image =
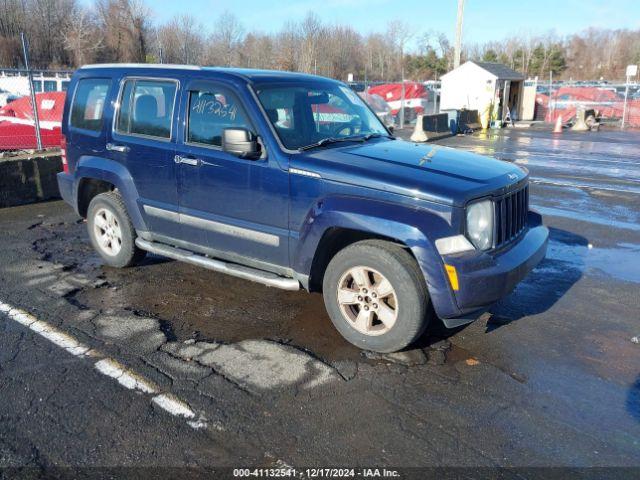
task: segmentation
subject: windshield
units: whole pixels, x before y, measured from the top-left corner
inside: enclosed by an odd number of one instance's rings
[[[292,150],[310,146],[326,140],[344,140],[362,138],[368,135],[388,135],[387,131],[373,112],[367,107],[356,93],[343,85],[323,83],[319,85],[310,84],[306,85],[297,84],[288,86],[261,86],[256,89],[256,93],[268,117],[284,146]]]

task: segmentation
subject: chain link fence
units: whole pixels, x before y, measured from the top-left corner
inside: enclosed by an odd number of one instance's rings
[[[387,125],[397,128],[410,127],[415,125],[418,115],[423,114],[427,115],[439,113],[439,102],[440,82],[419,82],[406,80],[404,81],[375,81],[349,82],[350,86],[365,100],[384,122]]]
[[[640,128],[640,85],[630,85],[628,90],[625,107],[625,92],[628,87],[624,84],[590,85],[553,85],[550,90],[548,85],[539,84],[536,95],[536,120],[555,122],[560,116],[565,122],[575,117],[577,108],[582,107],[587,111],[594,110],[596,118],[600,118],[602,122],[620,126],[624,115],[625,119],[624,126]]]
[[[31,151],[41,149],[56,148],[60,146],[61,134],[61,123],[66,93],[72,72],[59,70],[55,71],[48,70],[32,71],[32,82],[28,81],[30,72],[25,69],[0,69],[0,153],[5,155],[9,152]],[[31,88],[33,83],[33,93]]]

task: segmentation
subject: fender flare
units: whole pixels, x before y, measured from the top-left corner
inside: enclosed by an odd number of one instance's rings
[[[300,230],[299,238],[292,254],[292,264],[295,271],[303,275],[310,275],[320,242],[325,234],[333,228],[344,228],[391,238],[407,247],[416,259],[424,276],[431,297],[438,314],[450,315],[453,307],[454,313],[457,308],[446,277],[442,259],[436,249],[433,239],[451,235],[450,219],[451,211],[450,207],[430,204],[434,208],[429,210],[357,197],[332,197],[318,201],[308,213]],[[447,306],[439,309],[439,305]]]
[[[139,198],[138,192],[134,182],[127,168],[121,164],[113,160],[92,156],[84,156],[79,159],[76,168],[76,181],[74,187],[74,198],[78,199],[79,187],[83,179],[92,179],[105,181],[111,183],[122,193],[122,197],[133,224],[136,230],[146,231],[147,229],[138,204],[136,200]]]

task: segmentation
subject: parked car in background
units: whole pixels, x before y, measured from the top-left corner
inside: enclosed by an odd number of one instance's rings
[[[390,106],[381,96],[364,92],[357,92],[363,100],[369,105],[387,128],[393,129],[395,126],[394,117]]]
[[[397,351],[411,344],[438,316],[449,328],[470,322],[510,291],[545,256],[548,234],[539,215],[529,209],[529,176],[525,170],[513,164],[447,148],[397,140],[355,92],[341,82],[311,75],[271,71],[138,65],[100,65],[81,68],[73,75],[63,117],[63,172],[57,176],[61,195],[86,220],[91,243],[107,265],[120,268],[134,265],[150,252],[282,289],[322,292],[329,318],[346,339],[361,348],[382,352]]]
[[[8,91],[1,89],[0,90],[0,107],[3,107],[8,103],[18,98],[18,96]]]
[[[374,95],[378,95],[386,101],[391,109],[397,124],[401,107],[404,103],[405,113],[404,111],[405,122],[409,123],[414,121],[418,115],[424,113],[428,105],[430,94],[424,84],[416,82],[407,82],[404,82],[404,101],[403,98],[403,83],[397,83],[376,85],[369,88],[368,93]],[[433,91],[430,95],[434,95]]]
[[[33,149],[37,148],[35,121],[30,96],[23,96],[12,101],[0,108],[0,151]],[[61,147],[61,124],[66,93],[64,92],[35,93],[35,99],[38,111],[41,141],[44,148],[50,148]]]

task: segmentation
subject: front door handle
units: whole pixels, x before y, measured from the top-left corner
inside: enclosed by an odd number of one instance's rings
[[[179,155],[175,155],[174,159],[175,163],[180,164],[185,164],[193,166],[199,166],[202,164],[202,160],[201,160],[197,158],[184,157]]]
[[[106,150],[111,151],[115,151],[123,153],[126,153],[130,151],[130,149],[128,146],[118,145],[110,143],[106,143]]]

